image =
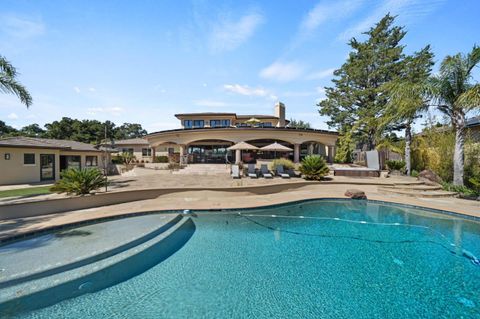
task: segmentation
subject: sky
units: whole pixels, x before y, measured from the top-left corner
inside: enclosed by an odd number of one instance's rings
[[[287,117],[310,122],[314,128],[327,129],[326,118],[319,116],[317,104],[324,96],[324,86],[331,86],[332,72],[344,63],[349,51],[348,40],[353,37],[362,38],[362,34],[387,13],[398,15],[396,24],[404,26],[408,32],[403,42],[408,54],[431,44],[437,65],[446,55],[469,51],[475,43],[480,44],[479,0],[363,0],[219,1],[109,1],[2,0],[0,15],[0,55],[5,56],[20,71],[19,79],[33,95],[34,104],[28,109],[13,96],[0,94],[0,119],[17,128],[33,123],[43,125],[65,116],[80,119],[110,120],[120,125],[125,122],[139,123],[150,132],[178,128],[179,122],[173,114],[184,112],[235,112],[239,114],[272,114],[275,101],[285,102]],[[475,70],[476,81],[480,80],[480,73]]]

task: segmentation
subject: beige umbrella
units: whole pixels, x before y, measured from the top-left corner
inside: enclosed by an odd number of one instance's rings
[[[242,157],[241,152],[243,150],[258,150],[259,148],[245,142],[240,142],[236,144],[227,148],[227,150],[232,150],[239,151],[239,153],[236,153],[240,156],[236,158],[236,163],[240,163],[239,162]]]
[[[245,142],[240,142],[236,144],[227,148],[227,150],[258,150],[258,147],[252,145]]]
[[[252,125],[254,125],[262,122],[261,121],[261,120],[258,119],[254,117],[251,118],[245,122]]]
[[[277,151],[281,152],[285,152],[292,151],[293,149],[286,146],[280,144],[276,142],[273,143],[268,145],[261,148],[260,149],[260,150],[265,151],[273,151],[274,153],[274,158],[276,158],[276,153]]]

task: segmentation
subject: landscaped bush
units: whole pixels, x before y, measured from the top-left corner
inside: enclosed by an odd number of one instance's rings
[[[405,166],[406,165],[404,161],[400,160],[388,160],[387,159],[386,164],[389,170],[394,170],[399,171],[403,170],[403,169]]]
[[[307,180],[319,180],[323,179],[323,177],[329,173],[329,169],[324,158],[318,155],[310,155],[305,157],[302,161],[301,165],[300,170],[303,176]]]
[[[419,176],[419,172],[415,170],[412,170],[411,175],[413,177],[418,177]]]
[[[93,169],[83,169],[79,170],[77,169],[71,168],[66,170],[61,173],[61,179],[52,186],[51,191],[58,193],[63,193],[81,195],[85,195],[90,193],[93,191],[105,186],[106,181],[100,170],[92,168]]]
[[[167,156],[156,156],[153,161],[155,163],[168,163],[169,161],[169,157]]]
[[[466,197],[476,197],[480,195],[480,193],[474,190],[462,185],[455,185],[451,183],[445,182],[441,184],[443,185],[444,190],[454,192],[460,193],[462,195]]]
[[[280,159],[275,159],[271,162],[270,167],[271,170],[275,170],[277,166],[283,166],[284,170],[294,169],[295,167],[295,165],[291,160],[283,158],[278,158]]]
[[[133,154],[129,153],[122,153],[112,157],[112,163],[117,164],[121,164],[128,165],[136,162],[136,158]]]

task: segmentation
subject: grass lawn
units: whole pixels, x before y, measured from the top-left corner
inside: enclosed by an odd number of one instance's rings
[[[18,189],[14,189],[10,190],[0,191],[0,198],[8,197],[21,196],[32,196],[37,195],[48,194],[53,193],[49,190],[51,186],[42,186],[40,187],[35,187]]]

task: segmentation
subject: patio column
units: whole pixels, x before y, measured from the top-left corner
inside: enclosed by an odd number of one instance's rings
[[[156,155],[156,147],[153,147],[151,148],[152,152],[152,162],[154,162]]]
[[[237,149],[236,151],[235,149],[235,164],[240,164],[241,160],[241,150]]]
[[[180,164],[187,164],[186,162],[188,161],[183,162],[183,158],[185,154],[186,146],[184,145],[178,145],[180,146],[179,151],[179,158],[180,156],[179,160]]]
[[[335,146],[328,146],[328,161],[329,163],[333,163],[334,162],[335,154]]]
[[[299,163],[300,161],[300,144],[294,144],[294,163]]]

